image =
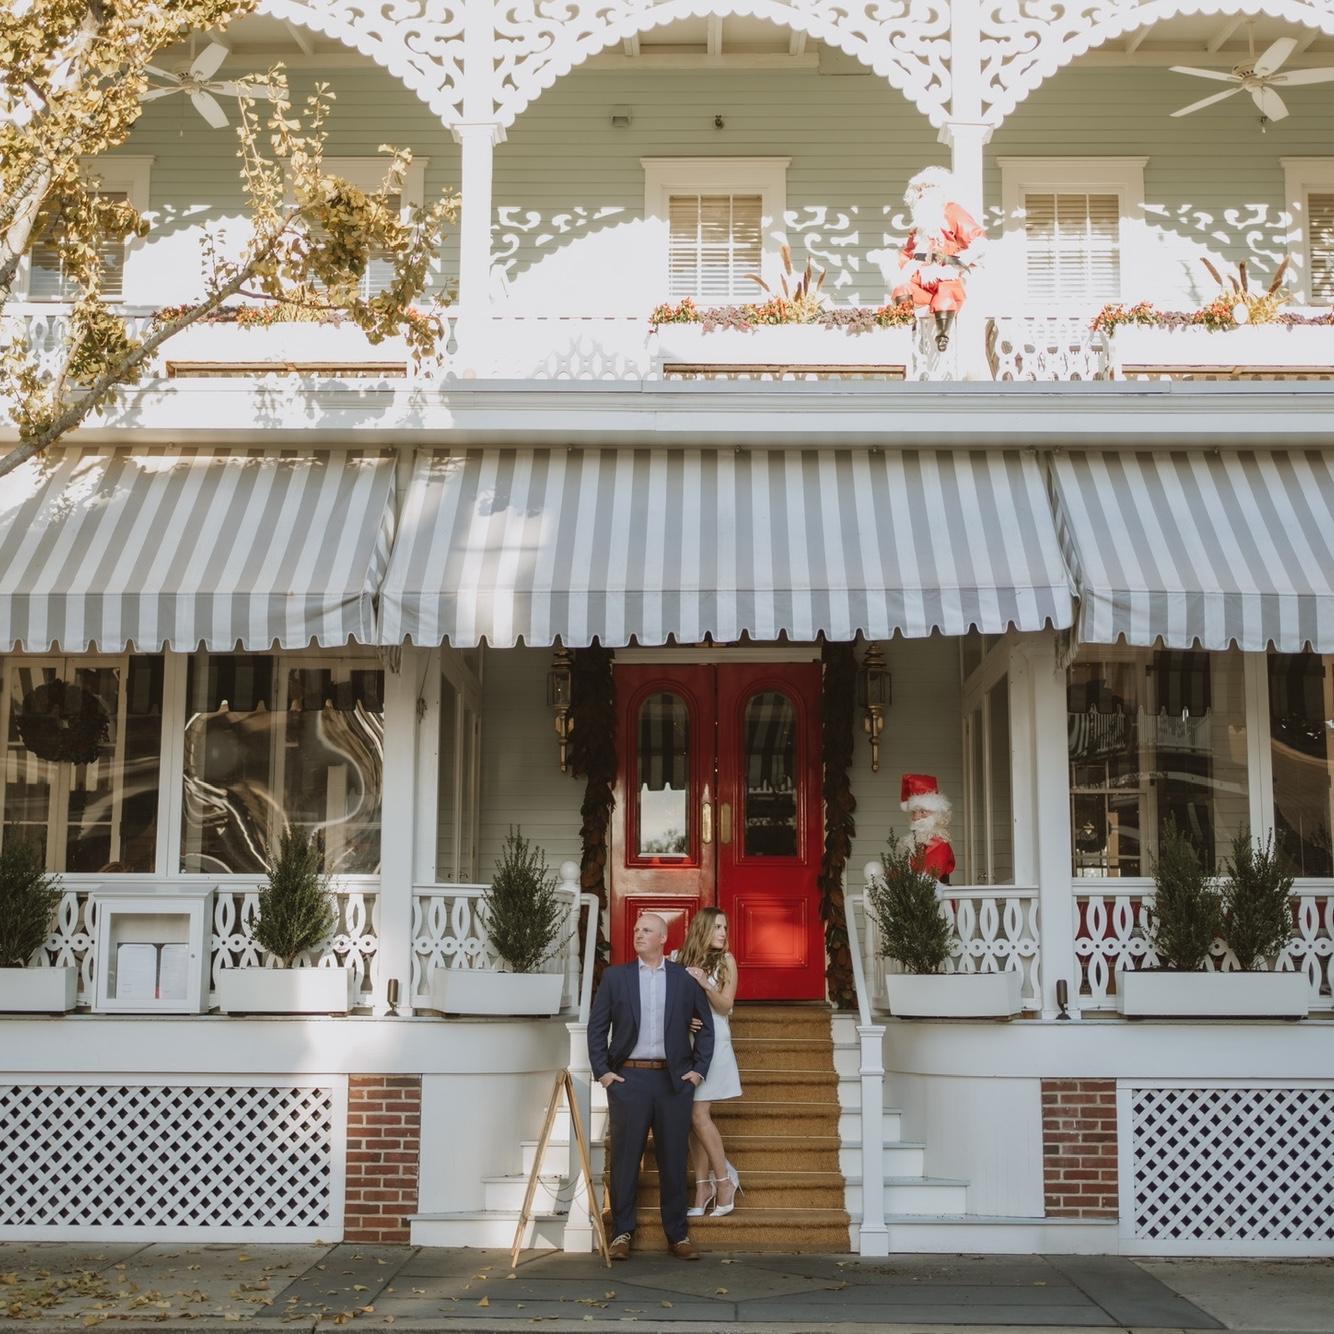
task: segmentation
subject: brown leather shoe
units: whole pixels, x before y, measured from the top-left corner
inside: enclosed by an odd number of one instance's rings
[[[690,1261],[700,1260],[701,1253],[691,1239],[687,1238],[670,1244],[670,1251],[679,1259]]]
[[[623,1233],[614,1238],[611,1242],[609,1248],[610,1259],[614,1261],[624,1261],[630,1259],[632,1239],[631,1234]]]

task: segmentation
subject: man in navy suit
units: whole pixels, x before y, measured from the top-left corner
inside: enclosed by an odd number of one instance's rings
[[[664,958],[668,926],[660,915],[645,912],[636,922],[633,942],[638,961],[605,969],[592,1007],[588,1029],[588,1048],[593,1074],[607,1090],[611,1128],[611,1202],[613,1218],[612,1260],[628,1260],[634,1231],[639,1168],[651,1126],[659,1177],[661,1221],[671,1250],[680,1259],[697,1260],[700,1254],[688,1237],[686,1175],[694,1091],[706,1075],[713,1052],[714,1034],[711,1008],[703,990],[684,968]],[[697,1018],[701,1022],[692,1049],[691,1024]]]

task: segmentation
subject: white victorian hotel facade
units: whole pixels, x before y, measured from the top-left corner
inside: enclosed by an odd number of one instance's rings
[[[0,839],[43,837],[64,900],[38,967],[73,970],[70,1013],[0,1015],[0,1238],[358,1239],[508,1245],[553,1073],[580,1057],[592,970],[586,930],[565,942],[563,1011],[553,1018],[469,1017],[435,1009],[437,974],[491,963],[476,900],[511,825],[544,847],[569,902],[622,959],[635,912],[727,909],[743,971],[739,1050],[790,1059],[758,1001],[828,1008],[829,1116],[800,1081],[751,1080],[749,1247],[791,1225],[821,1249],[1330,1255],[1334,1250],[1334,842],[1334,326],[1334,85],[1277,83],[1174,118],[1184,104],[1223,88],[1170,68],[1233,69],[1282,40],[1287,73],[1334,65],[1332,0],[911,0],[872,6],[801,0],[612,0],[600,5],[473,0],[265,0],[229,33],[228,76],[285,61],[298,88],[324,78],[338,91],[329,157],[355,177],[385,141],[414,150],[404,203],[456,184],[465,202],[439,271],[458,286],[443,363],[419,369],[343,327],[208,325],[168,345],[154,376],[49,458],[0,481]],[[1273,838],[1297,870],[1291,939],[1269,967],[1300,979],[1300,1019],[1125,1018],[1123,976],[1152,962],[1143,931],[1159,837],[1170,819],[1212,860],[1242,827]],[[966,380],[924,363],[906,329],[650,327],[658,304],[750,301],[749,272],[815,264],[829,310],[884,307],[896,276],[906,178],[931,161],[947,164],[991,241],[956,339]],[[896,829],[902,773],[932,774],[954,802],[953,971],[1001,974],[1018,1011],[1010,1021],[894,1017],[863,905],[866,869]],[[145,318],[196,290],[200,234],[239,210],[232,142],[179,98],[157,100],[99,174],[154,216],[153,235],[114,260],[120,299]],[[264,962],[250,934],[263,850],[286,822],[321,831],[339,902],[339,929],[306,964],[337,976],[347,1014],[260,1017],[218,1009],[226,977]],[[1191,313],[1219,295],[1200,258],[1266,286],[1286,257],[1289,325],[1088,328],[1109,301]],[[91,763],[51,759],[24,720],[62,680],[107,724]],[[544,1160],[534,1244],[589,1245],[560,1142]],[[38,254],[17,316],[31,339],[50,347],[63,320],[58,262]],[[782,1193],[781,1150],[798,1138],[830,1148],[806,1203]],[[572,705],[567,773],[551,722]],[[875,764],[862,720],[881,719]]]

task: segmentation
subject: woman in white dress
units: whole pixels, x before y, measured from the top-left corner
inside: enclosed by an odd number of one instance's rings
[[[739,972],[734,958],[727,949],[728,925],[725,914],[717,908],[703,908],[695,914],[677,959],[706,991],[714,1017],[714,1051],[706,1079],[695,1090],[692,1120],[691,1162],[694,1170],[695,1198],[687,1216],[700,1217],[711,1209],[715,1218],[732,1213],[741,1186],[735,1168],[727,1161],[720,1133],[711,1118],[711,1103],[740,1097],[742,1091],[738,1066],[731,1039],[729,1019],[736,997]]]

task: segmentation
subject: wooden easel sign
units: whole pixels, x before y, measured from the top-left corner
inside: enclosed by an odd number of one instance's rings
[[[532,1207],[545,1154],[553,1132],[557,1113],[563,1094],[579,1152],[580,1172],[585,1185],[587,1207],[600,1252],[607,1267],[611,1264],[608,1241],[594,1190],[589,1147],[578,1112],[575,1088],[569,1069],[563,1069],[557,1073],[550,1096],[512,1246],[511,1269],[516,1268],[526,1228],[532,1217]]]

